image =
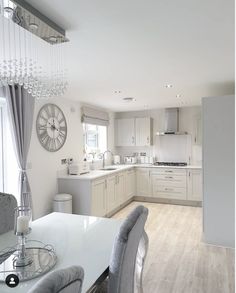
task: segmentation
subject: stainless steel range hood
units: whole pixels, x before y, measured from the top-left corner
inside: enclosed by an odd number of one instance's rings
[[[156,135],[186,135],[187,133],[188,132],[180,131],[179,130],[179,108],[169,108],[165,109],[165,128],[163,132],[157,132]]]

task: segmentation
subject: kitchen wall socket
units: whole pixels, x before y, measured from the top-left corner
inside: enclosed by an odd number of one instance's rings
[[[67,159],[61,159],[61,164],[63,165],[67,163]]]

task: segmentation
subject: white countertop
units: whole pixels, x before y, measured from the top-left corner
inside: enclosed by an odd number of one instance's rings
[[[107,171],[101,170],[94,170],[89,173],[81,175],[62,175],[58,176],[58,179],[68,179],[91,180],[101,178],[105,176],[113,174],[118,172],[127,170],[135,167],[142,168],[162,168],[181,169],[200,169],[203,167],[195,165],[179,166],[157,166],[150,164],[134,164],[132,165],[116,165],[106,166],[106,168],[116,168],[116,170]]]
[[[64,268],[73,265],[79,265],[83,267],[85,272],[83,287],[81,292],[86,292],[109,265],[110,257],[115,237],[117,234],[122,222],[121,220],[94,217],[60,213],[52,213],[37,220],[32,223],[32,231],[26,238],[41,241],[46,244],[52,244],[55,250],[57,257],[57,262],[53,270]],[[5,293],[13,292],[22,293],[28,292],[28,291],[40,277],[28,281],[20,282],[18,286],[13,289],[6,286],[5,283],[0,283],[0,292]],[[7,233],[0,235],[0,250],[13,245],[17,242],[16,236],[14,235],[12,230]]]

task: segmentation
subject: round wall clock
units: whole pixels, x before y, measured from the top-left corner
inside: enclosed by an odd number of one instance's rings
[[[40,110],[37,117],[36,124],[36,129],[38,138],[42,146],[47,150],[51,152],[55,152],[59,150],[64,144],[66,140],[67,134],[67,125],[65,117],[61,109],[57,105],[53,104],[45,104]]]

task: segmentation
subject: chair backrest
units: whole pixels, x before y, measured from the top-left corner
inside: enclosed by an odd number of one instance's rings
[[[119,231],[114,244],[110,263],[109,270],[108,293],[128,293],[141,292],[136,286],[135,276],[137,269],[136,260],[137,262],[137,256],[141,241],[145,234],[144,226],[148,215],[148,209],[143,206],[138,206],[129,214],[127,218],[122,225]],[[140,250],[140,256],[145,257],[146,253],[142,253],[142,250]],[[144,247],[142,244],[142,248]]]
[[[14,210],[17,206],[17,201],[15,197],[13,195],[4,193],[0,193],[0,234],[6,233],[7,232],[14,229]]]
[[[83,282],[84,276],[84,271],[82,267],[76,266],[70,266],[70,267],[63,269],[57,270],[47,274],[46,276],[41,279],[32,287],[28,293],[80,293],[82,289]]]

